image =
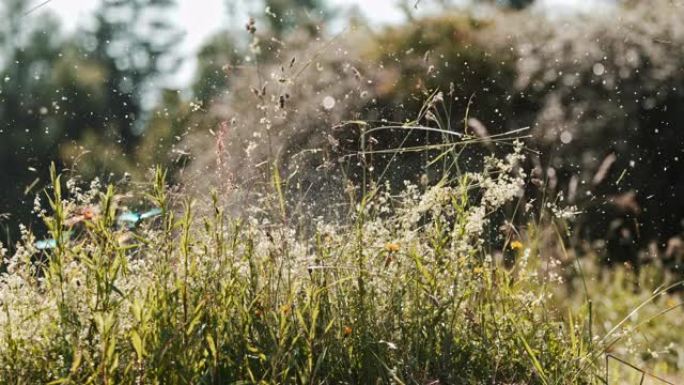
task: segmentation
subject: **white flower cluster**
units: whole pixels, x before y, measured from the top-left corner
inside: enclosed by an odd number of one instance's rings
[[[99,178],[96,177],[90,181],[88,190],[84,191],[79,185],[80,181],[78,178],[69,178],[66,182],[66,189],[75,204],[79,205],[89,205],[95,203],[102,190],[102,186]]]
[[[522,153],[523,145],[522,141],[514,141],[514,152],[506,156],[505,160],[499,159],[495,157],[487,157],[485,160],[485,169],[483,173],[474,173],[470,174],[471,178],[477,182],[482,192],[482,205],[490,209],[496,210],[517,197],[522,197],[526,174],[518,167],[525,157]]]
[[[561,207],[558,203],[554,202],[546,202],[546,208],[552,213],[555,218],[563,220],[571,220],[581,213],[578,208],[574,205],[563,207]]]

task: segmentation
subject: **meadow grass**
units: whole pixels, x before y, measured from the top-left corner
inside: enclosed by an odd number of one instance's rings
[[[97,182],[84,192],[73,182],[64,183],[54,171],[47,208],[35,207],[56,243],[55,249],[36,250],[34,237],[27,229],[12,255],[3,249],[6,271],[0,278],[0,384],[211,384],[248,383],[545,384],[604,383],[603,362],[607,348],[616,346],[613,337],[624,338],[622,321],[611,318],[614,329],[594,330],[592,317],[596,316],[586,295],[575,303],[555,294],[563,288],[560,264],[544,256],[533,232],[512,231],[493,238],[490,234],[500,232],[505,207],[519,206],[524,179],[522,145],[516,143],[514,152],[504,159],[488,158],[481,173],[468,173],[427,186],[408,185],[400,194],[380,185],[348,198],[349,219],[341,222],[311,217],[307,227],[293,225],[279,177],[274,177],[273,192],[239,216],[226,213],[216,193],[206,202],[194,202],[169,193],[162,170],[155,171],[153,184],[138,194],[120,195],[112,185],[102,189]],[[161,216],[134,229],[116,226],[116,217],[127,204],[161,208]],[[650,297],[633,303],[635,309],[654,300]],[[496,252],[495,242],[502,244],[503,254]]]

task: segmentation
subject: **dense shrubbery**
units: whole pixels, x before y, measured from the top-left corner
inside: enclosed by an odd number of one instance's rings
[[[643,249],[654,240],[661,252],[649,252],[649,257],[671,258],[670,266],[681,271],[681,254],[666,253],[666,241],[683,231],[684,207],[679,199],[684,193],[681,175],[681,163],[684,134],[679,127],[684,123],[677,112],[684,101],[684,55],[675,48],[683,43],[684,7],[672,1],[653,1],[619,9],[616,15],[610,12],[567,22],[564,28],[542,23],[532,27],[523,23],[496,23],[500,31],[492,39],[507,49],[512,46],[518,56],[516,90],[524,94],[539,107],[532,120],[536,141],[543,155],[540,165],[553,188],[563,192],[569,202],[578,204],[587,212],[585,230],[590,239],[606,239],[613,246],[609,257],[636,262],[636,248]]]
[[[545,309],[547,285],[556,285],[556,275],[543,276],[539,256],[516,239],[512,244],[521,257],[512,270],[501,268],[501,261],[488,254],[482,236],[493,225],[491,215],[520,195],[525,175],[519,168],[521,144],[506,160],[490,159],[481,174],[462,174],[457,184],[438,184],[423,191],[411,185],[398,197],[379,188],[348,204],[351,217],[344,223],[317,221],[311,233],[287,226],[290,210],[278,195],[268,197],[243,218],[230,218],[214,198],[210,216],[196,217],[193,203],[174,204],[164,187],[161,172],[148,196],[148,204],[160,207],[163,213],[156,224],[146,224],[135,232],[111,228],[127,198],[115,195],[114,189],[82,191],[68,181],[69,193],[61,191],[61,180],[56,178],[47,211],[37,207],[58,243],[44,254],[34,248],[32,235],[27,232],[14,255],[7,255],[8,271],[0,280],[0,296],[2,300],[0,360],[3,380],[13,384],[58,381],[62,383],[221,383],[238,381],[279,383],[440,382],[451,383],[512,382],[533,383],[574,383],[590,381],[594,375],[591,338],[561,315]],[[83,207],[90,207],[91,216],[82,217]],[[78,234],[69,239],[63,235],[73,231]]]
[[[383,125],[436,123],[442,128],[484,136],[526,126],[532,127],[532,146],[542,154],[530,160],[536,182],[545,184],[545,192],[560,193],[568,203],[577,204],[584,213],[575,236],[584,251],[597,250],[605,257],[634,264],[657,257],[673,270],[683,269],[677,234],[681,234],[684,211],[677,197],[684,193],[679,175],[684,139],[678,127],[678,109],[684,84],[680,70],[684,58],[674,48],[682,38],[681,21],[684,9],[668,1],[660,1],[614,9],[610,13],[560,19],[568,28],[557,28],[541,15],[532,16],[539,22],[531,23],[529,11],[481,17],[447,16],[418,20],[406,26],[393,27],[375,36],[351,34],[314,47],[295,41],[285,41],[258,74],[241,72],[231,87],[231,95],[215,105],[217,120],[236,121],[229,131],[225,157],[239,160],[231,165],[239,179],[254,174],[253,165],[276,158],[300,179],[299,188],[305,191],[323,174],[332,175],[331,184],[344,187],[344,179],[359,180],[358,170],[346,170],[345,178],[340,178],[339,157],[359,149],[361,128],[356,124],[335,126],[341,120],[382,121]],[[389,160],[402,164],[389,176],[397,187],[405,180],[419,181],[428,172],[423,154],[383,155],[374,156],[375,167],[382,170]],[[374,150],[435,143],[443,140],[439,135],[407,134],[400,130],[385,130],[370,137]],[[444,109],[432,115],[420,114],[425,100],[439,90],[445,98]],[[469,150],[461,156],[462,166],[477,164],[484,154],[502,149],[498,145]],[[248,96],[249,88],[258,88],[266,83],[266,95]],[[336,107],[328,111],[322,106],[326,97],[332,97]],[[270,150],[256,148],[267,146],[254,135],[269,136]],[[202,170],[216,161],[212,157],[195,165]],[[253,160],[245,162],[244,149],[250,149]],[[279,108],[280,97],[285,96],[285,108]],[[295,67],[288,66],[292,57],[298,58]],[[253,115],[254,102],[262,112]],[[637,250],[651,250],[638,257]]]
[[[319,209],[321,214],[330,214],[328,204],[317,208],[327,195],[335,196],[350,183],[362,183],[366,174],[355,154],[363,146],[375,152],[372,161],[376,177],[387,167],[392,171],[383,175],[397,189],[407,180],[417,183],[428,173],[432,183],[439,179],[440,171],[430,172],[425,157],[438,155],[441,151],[422,151],[397,155],[378,151],[404,147],[443,143],[444,135],[419,131],[407,133],[398,126],[431,124],[450,131],[463,127],[458,121],[469,109],[487,122],[508,112],[497,110],[498,99],[490,97],[511,87],[513,80],[513,65],[501,66],[498,60],[478,48],[472,36],[481,27],[471,18],[428,19],[404,32],[401,27],[370,40],[366,27],[359,26],[353,31],[326,41],[319,38],[314,46],[308,43],[313,39],[307,32],[295,35],[275,47],[264,45],[256,38],[252,47],[253,60],[268,59],[257,67],[233,68],[230,91],[222,94],[206,105],[214,127],[220,127],[221,135],[206,134],[204,140],[195,135],[189,140],[196,156],[187,174],[190,178],[209,169],[222,180],[233,180],[240,186],[263,184],[272,177],[268,166],[276,160],[282,168],[294,198],[307,201],[307,206]],[[481,165],[482,149],[461,156],[472,160],[475,169]],[[396,129],[378,130],[365,137],[364,130],[390,125]],[[223,165],[221,174],[214,173],[217,158]],[[447,79],[453,80],[442,91],[435,92]],[[429,39],[423,38],[420,31],[432,31]],[[443,34],[452,37],[455,41],[438,38]]]

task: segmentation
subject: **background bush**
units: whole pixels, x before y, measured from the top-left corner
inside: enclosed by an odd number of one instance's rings
[[[418,118],[426,122],[420,111],[432,93],[440,90],[447,100],[444,111],[435,116],[441,127],[483,135],[529,126],[534,139],[531,145],[542,155],[531,159],[536,181],[561,194],[567,202],[579,205],[584,214],[578,225],[577,244],[584,250],[596,249],[609,261],[628,261],[634,265],[657,258],[667,259],[667,265],[676,270],[681,269],[681,254],[668,245],[678,244],[684,210],[677,198],[683,192],[679,165],[684,139],[677,128],[682,89],[681,58],[677,50],[683,8],[667,0],[653,3],[619,6],[609,12],[561,19],[566,28],[555,27],[558,22],[534,14],[534,10],[517,13],[494,13],[487,16],[448,16],[418,20],[409,25],[392,27],[369,38],[347,36],[352,46],[340,47],[336,38],[328,48],[307,48],[316,59],[301,75],[311,75],[301,84],[316,84],[315,77],[337,80],[326,87],[289,92],[287,130],[277,127],[276,132],[287,132],[288,141],[276,145],[283,160],[308,148],[329,154],[299,170],[314,169],[322,164],[334,163],[336,149],[343,154],[359,148],[359,126],[350,125],[339,131],[332,128],[341,120],[363,120],[401,123]],[[398,187],[406,180],[418,181],[426,172],[425,152],[421,157],[407,154],[392,159],[402,164],[389,176]],[[417,145],[440,141],[439,137],[383,131],[374,135],[376,149],[396,148],[400,143]],[[224,120],[250,114],[251,103],[220,102],[222,107],[230,103],[232,110],[221,113]],[[486,152],[497,152],[497,146],[469,150],[461,156],[463,165],[476,164]],[[337,100],[336,111],[356,111],[332,116],[320,106],[328,94]],[[287,45],[278,52],[277,65],[261,72],[271,75],[292,56]],[[245,91],[254,80],[238,80],[232,100],[245,100]],[[375,167],[381,171],[391,155],[374,156]],[[344,51],[337,65],[328,65],[323,61]],[[280,95],[271,93],[269,105],[275,109]],[[351,180],[359,179],[358,170],[346,174]],[[352,81],[350,69],[366,84]],[[527,23],[530,17],[539,18],[539,23]],[[339,74],[344,74],[350,82],[340,81]]]

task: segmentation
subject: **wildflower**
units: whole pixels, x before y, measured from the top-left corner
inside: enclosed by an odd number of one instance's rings
[[[68,226],[72,226],[79,223],[86,221],[90,221],[96,218],[99,213],[99,208],[92,206],[88,206],[80,209],[73,215],[65,220],[65,224]]]
[[[95,216],[95,211],[90,207],[88,207],[83,210],[83,216],[85,220],[92,220]]]
[[[481,205],[470,209],[469,210],[468,218],[465,225],[465,231],[467,235],[473,238],[478,238],[482,233],[487,222],[485,207]]]
[[[681,305],[674,297],[670,296],[669,295],[666,301],[666,305],[668,308],[672,308]]]
[[[523,248],[524,247],[523,243],[518,240],[514,240],[516,241],[511,242],[510,247],[513,250],[519,250]]]
[[[345,325],[343,328],[343,333],[344,337],[347,337],[351,335],[352,333],[352,328],[349,326]]]
[[[400,249],[400,245],[397,243],[389,242],[385,244],[385,250],[390,253],[394,253],[399,251]]]

